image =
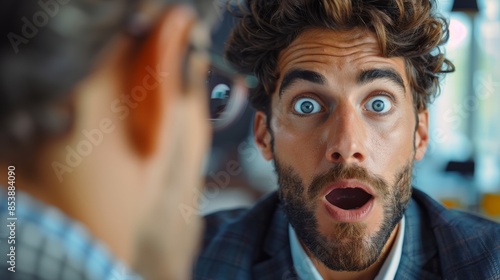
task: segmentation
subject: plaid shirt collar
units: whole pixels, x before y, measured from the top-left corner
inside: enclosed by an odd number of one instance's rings
[[[15,202],[15,212],[11,213],[8,209],[8,198],[5,189],[0,187],[0,220],[2,224],[15,222],[15,249],[16,257],[15,274],[22,274],[21,279],[66,279],[92,279],[135,280],[140,278],[135,275],[123,264],[114,258],[101,243],[92,238],[84,226],[66,216],[58,209],[43,203],[22,192],[17,191]],[[14,278],[12,272],[7,269],[11,266],[5,260],[11,245],[7,245],[7,238],[12,234],[7,227],[2,226],[0,232],[0,273],[0,279],[7,279]],[[18,218],[13,220],[7,218]]]

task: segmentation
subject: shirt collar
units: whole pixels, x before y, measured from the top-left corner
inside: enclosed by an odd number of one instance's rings
[[[405,219],[404,214],[399,224],[398,231],[393,245],[383,265],[375,279],[376,280],[394,279],[401,259],[404,236],[405,230]]]
[[[0,186],[0,217],[6,216],[16,218],[11,221],[16,222],[16,249],[23,252],[23,257],[19,254],[16,267],[26,273],[34,276],[63,275],[68,271],[67,267],[71,267],[72,272],[85,275],[90,279],[121,279],[140,279],[128,269],[126,265],[114,258],[104,245],[93,238],[83,225],[71,219],[58,209],[35,199],[26,193],[17,190],[15,197],[15,212],[7,212],[7,196],[4,188]],[[49,260],[41,265],[44,260]]]
[[[305,251],[300,243],[292,226],[289,223],[289,238],[292,257],[293,264],[296,271],[297,275],[300,280],[324,280]],[[376,280],[394,279],[401,259],[405,227],[405,218],[404,214],[399,224],[399,228],[393,245],[383,265],[375,279]]]

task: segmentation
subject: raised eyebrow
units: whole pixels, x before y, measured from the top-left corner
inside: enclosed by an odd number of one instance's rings
[[[309,81],[309,82],[321,85],[326,85],[326,80],[324,76],[316,72],[310,70],[296,69],[290,71],[285,74],[280,86],[279,95],[280,99],[285,90],[289,88],[291,85],[299,80]]]
[[[402,89],[405,94],[406,90],[403,79],[399,73],[392,69],[387,68],[385,69],[371,69],[362,71],[358,76],[357,81],[358,84],[361,85],[369,83],[379,79],[389,80],[397,85]]]

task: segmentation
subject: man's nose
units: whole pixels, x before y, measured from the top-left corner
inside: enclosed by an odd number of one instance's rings
[[[332,117],[328,134],[328,139],[326,153],[326,158],[329,162],[336,163],[344,163],[348,164],[353,163],[360,163],[364,161],[366,157],[366,145],[367,137],[366,124],[363,120],[361,115],[351,106],[344,106],[344,108],[339,108]]]

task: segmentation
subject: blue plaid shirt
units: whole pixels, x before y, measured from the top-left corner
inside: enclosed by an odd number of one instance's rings
[[[72,220],[56,208],[44,204],[25,193],[17,191],[15,202],[15,211],[11,213],[8,207],[8,199],[6,190],[0,186],[0,279],[45,279],[49,280],[62,279],[76,280],[81,279],[93,279],[134,280],[140,278],[129,272],[125,265],[116,260],[102,244],[93,239],[82,225]],[[11,246],[15,246],[15,250],[11,250]]]

